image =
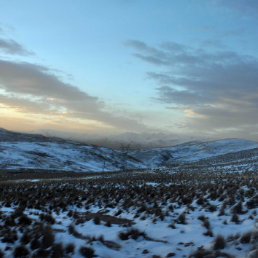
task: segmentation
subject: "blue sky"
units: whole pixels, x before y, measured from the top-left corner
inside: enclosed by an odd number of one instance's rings
[[[0,74],[2,122],[0,126],[18,130],[34,130],[45,129],[84,133],[113,134],[125,132],[164,132],[174,134],[196,136],[203,135],[216,138],[229,137],[237,137],[257,139],[257,106],[258,94],[256,72],[257,66],[258,4],[251,0],[230,0],[226,2],[221,0],[205,1],[134,0],[56,1],[35,1],[29,0],[4,1],[0,0],[0,53],[4,74]],[[23,49],[23,53],[16,50],[13,41]],[[75,93],[74,100],[69,100],[69,95]],[[81,92],[85,99],[79,98]]]

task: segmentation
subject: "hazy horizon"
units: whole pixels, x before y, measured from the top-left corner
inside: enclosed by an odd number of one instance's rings
[[[253,0],[206,1],[180,0],[172,1],[144,0],[84,1],[51,1],[37,2],[30,0],[0,1],[0,127],[10,130],[22,132],[46,132],[63,138],[73,134],[80,139],[87,137],[107,137],[115,140],[124,135],[136,134],[138,138],[153,135],[153,140],[165,140],[239,138],[258,141],[258,57],[257,53],[258,21],[257,17],[258,3]]]
[[[234,138],[230,137],[220,138],[211,138],[199,137],[181,136],[173,134],[157,133],[125,133],[109,135],[87,134],[78,134],[71,132],[72,133],[49,130],[25,131],[9,130],[11,132],[32,135],[41,135],[47,137],[55,137],[70,141],[70,140],[84,144],[89,145],[95,145],[108,148],[115,149],[140,149],[163,148],[170,147],[190,143],[196,143],[201,142],[205,143],[217,141],[221,141],[234,139],[238,139],[246,141],[251,141],[246,138]],[[0,128],[1,129],[9,131],[4,128]],[[250,140],[253,142],[258,142],[254,140]],[[20,138],[16,138],[17,141]],[[33,137],[31,140],[33,141]]]

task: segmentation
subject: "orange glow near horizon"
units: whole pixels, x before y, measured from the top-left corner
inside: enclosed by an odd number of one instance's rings
[[[54,114],[47,114],[49,115],[41,114],[36,114],[20,112],[13,108],[0,104],[0,127],[8,130],[17,131],[21,131],[25,132],[36,131],[41,129],[46,130],[53,130],[65,132],[86,133],[107,133],[115,130],[114,128],[101,122],[93,120],[87,120],[70,117],[66,117],[66,113]]]

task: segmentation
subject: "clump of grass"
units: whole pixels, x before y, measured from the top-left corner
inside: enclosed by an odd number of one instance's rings
[[[32,257],[34,258],[45,257],[49,257],[50,253],[50,251],[42,248],[39,249],[34,253]]]
[[[248,257],[251,258],[257,258],[258,256],[258,249],[254,250],[253,250],[250,252]]]
[[[51,254],[52,252],[51,256],[54,257],[64,257],[64,251],[63,247],[61,243],[57,243],[59,244],[54,244],[51,249]]]
[[[33,250],[40,248],[40,240],[39,242],[38,238],[36,238],[32,240],[30,244],[30,248]]]
[[[41,243],[43,248],[47,248],[53,245],[55,238],[55,237],[51,228],[50,227],[46,227],[43,231],[43,236],[42,241]]]
[[[190,254],[189,258],[197,258],[210,257],[215,257],[213,256],[212,256],[212,252],[210,250],[206,250],[201,247],[197,249],[194,253]]]
[[[178,216],[178,217],[176,221],[178,224],[187,224],[186,221],[186,217],[184,212],[182,213]]]
[[[225,208],[226,207],[222,206],[219,211],[218,216],[222,216],[225,215]]]
[[[95,216],[93,221],[94,221],[95,224],[98,225],[100,224],[100,217],[99,216]]]
[[[14,257],[18,257],[16,258],[20,257],[18,258],[28,257],[29,253],[28,249],[24,246],[23,245],[19,245],[21,246],[18,246],[15,248],[13,253]]]
[[[27,244],[30,242],[30,237],[28,233],[26,231],[21,238],[20,240],[22,244],[26,245]]]
[[[208,219],[206,219],[202,222],[204,223],[202,224],[207,230],[210,229],[210,223]]]
[[[23,226],[25,225],[29,225],[33,222],[32,221],[29,217],[24,214],[22,214],[19,219],[19,222],[18,223]]]
[[[94,249],[93,249],[89,247],[81,247],[80,249],[80,253],[83,257],[90,258],[94,257],[94,253],[95,253]]]
[[[237,214],[233,214],[231,218],[231,221],[237,223],[235,224],[239,224],[240,223],[239,218]]]
[[[215,240],[214,243],[214,247],[213,245],[214,250],[223,249],[225,248],[226,244],[224,237],[222,235],[218,235]]]
[[[42,214],[44,213],[40,214],[40,217],[41,221],[44,221],[50,224],[54,224],[55,222],[55,220],[52,215],[48,214]]]
[[[252,232],[248,232],[244,234],[243,234],[241,238],[240,237],[240,242],[244,244],[246,244],[250,242],[252,234],[250,233]]]
[[[18,238],[16,231],[11,231],[8,227],[7,229],[1,232],[2,236],[2,242],[7,243],[14,243]]]
[[[109,221],[108,220],[105,224],[105,226],[110,227],[112,226],[111,222]]]
[[[205,221],[206,219],[207,218],[203,215],[199,215],[201,216],[198,216],[198,219],[202,221]]]
[[[213,237],[213,231],[212,233],[211,229],[208,229],[207,231],[203,233],[203,235]]]
[[[69,255],[69,253],[73,254],[74,253],[75,245],[72,243],[70,243],[66,245],[65,249],[66,253],[68,253]]]
[[[234,214],[243,214],[244,213],[243,210],[242,202],[238,202],[235,206],[231,207],[233,208],[231,209]]]
[[[120,232],[119,234],[119,238],[122,240],[129,240],[127,239],[131,238],[135,240],[141,236],[145,238],[146,238],[146,234],[143,232],[141,232],[137,229],[131,229],[131,230],[124,232]]]

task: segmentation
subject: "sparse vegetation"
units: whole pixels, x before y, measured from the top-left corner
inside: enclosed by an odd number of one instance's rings
[[[258,233],[252,229],[256,222],[258,181],[256,172],[248,172],[235,175],[230,173],[190,172],[179,173],[150,173],[146,172],[116,173],[94,178],[88,178],[81,180],[75,178],[56,180],[42,180],[35,182],[21,182],[2,181],[0,191],[0,228],[2,249],[6,255],[18,257],[53,257],[76,256],[91,257],[98,256],[101,245],[106,250],[122,252],[128,248],[137,258],[144,254],[164,257],[162,253],[153,252],[150,244],[147,249],[147,243],[155,243],[161,245],[164,249],[171,245],[172,249],[167,251],[167,257],[188,255],[195,246],[197,251],[190,253],[190,257],[204,257],[201,255],[230,255],[226,249],[235,247],[236,253],[242,254],[243,246],[253,254],[257,251],[257,245]],[[134,241],[142,242],[141,249],[134,249]],[[219,226],[225,229],[222,236],[220,231],[215,227]],[[63,240],[68,233],[69,243]],[[212,248],[204,248],[208,243],[212,244]],[[241,225],[250,225],[249,230]],[[227,232],[227,225],[230,226],[231,232]],[[184,242],[185,237],[190,241]],[[110,235],[108,232],[116,232]]]

